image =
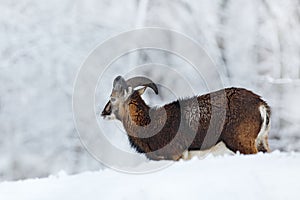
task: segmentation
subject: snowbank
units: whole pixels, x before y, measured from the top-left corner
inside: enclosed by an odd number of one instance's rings
[[[202,160],[196,159],[189,161],[181,161],[172,165],[166,169],[155,173],[140,175],[134,175],[119,173],[109,169],[97,172],[88,172],[72,176],[69,176],[64,173],[42,179],[36,179],[13,182],[4,182],[0,184],[0,196],[1,200],[15,200],[19,199],[26,200],[41,200],[70,199],[77,200],[87,199],[91,200],[108,199],[128,199],[132,200],[151,199],[198,199],[252,199],[300,199],[300,194],[299,190],[300,186],[300,153],[286,153],[274,152],[271,154],[262,154],[246,156],[242,155],[219,157],[208,157]]]

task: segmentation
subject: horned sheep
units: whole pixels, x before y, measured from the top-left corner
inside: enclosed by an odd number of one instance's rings
[[[109,100],[101,114],[106,119],[116,119],[121,121],[127,133],[131,145],[139,153],[143,153],[151,160],[178,160],[182,158],[186,158],[186,152],[200,151],[209,149],[221,142],[225,144],[227,148],[233,152],[239,152],[243,154],[254,154],[258,152],[269,152],[268,138],[268,134],[270,127],[270,108],[265,101],[251,91],[241,88],[228,88],[203,95],[184,99],[180,99],[160,107],[150,108],[141,97],[146,88],[150,88],[158,95],[158,89],[155,83],[146,77],[134,77],[126,81],[123,77],[119,76],[114,79],[112,92]],[[135,88],[142,86],[142,88],[137,89]]]

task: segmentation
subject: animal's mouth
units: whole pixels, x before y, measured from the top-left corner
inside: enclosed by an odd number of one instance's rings
[[[102,116],[101,114],[101,117],[105,120],[109,119],[108,118],[108,116]]]
[[[114,114],[103,114],[102,112],[101,117],[103,117],[104,120],[115,120],[116,118]]]
[[[103,110],[101,114],[101,117],[104,119],[109,119],[109,116],[112,114],[107,112],[108,111]]]
[[[101,116],[104,120],[107,116],[108,115],[105,115],[102,111]]]

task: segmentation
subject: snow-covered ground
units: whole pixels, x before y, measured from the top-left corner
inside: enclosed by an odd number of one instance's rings
[[[88,172],[76,175],[69,176],[62,172],[57,175],[41,179],[35,179],[13,182],[4,182],[0,184],[0,200],[45,200],[68,199],[77,200],[87,199],[91,200],[108,199],[128,199],[132,200],[163,199],[190,199],[231,199],[264,199],[300,199],[300,153],[281,153],[277,151],[270,154],[260,154],[247,156],[243,155],[214,157],[209,156],[202,160],[195,158],[189,161],[180,161],[161,171],[149,174],[137,175],[127,174],[116,172],[110,169],[106,169],[98,172]]]

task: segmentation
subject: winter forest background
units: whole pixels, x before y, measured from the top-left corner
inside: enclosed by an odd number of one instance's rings
[[[214,0],[168,0],[164,1],[132,0],[123,1],[113,0],[87,0],[83,1],[63,0],[42,1],[26,0],[0,0],[0,180],[7,180],[43,176],[63,170],[72,173],[88,170],[95,170],[103,168],[100,163],[96,162],[83,148],[78,138],[73,120],[72,109],[72,93],[74,80],[81,64],[96,45],[121,32],[143,27],[165,27],[186,34],[200,43],[215,62],[223,77],[227,86],[239,86],[248,88],[263,96],[273,109],[271,137],[271,148],[286,151],[300,151],[300,108],[298,104],[300,99],[300,1],[296,0]],[[107,93],[102,98],[106,101],[111,89],[111,77],[105,89]],[[155,59],[155,55],[143,52],[144,59]],[[127,140],[123,135],[114,134],[115,140]],[[127,71],[119,64],[120,72]],[[130,60],[130,65],[140,62]]]

